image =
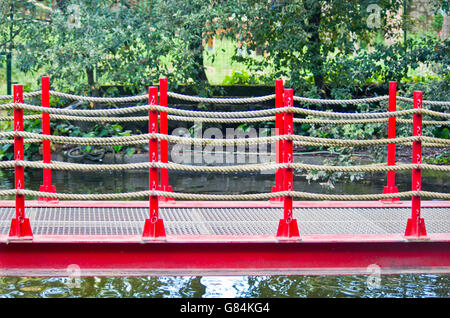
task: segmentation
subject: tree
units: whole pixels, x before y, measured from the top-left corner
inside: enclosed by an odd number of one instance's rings
[[[18,64],[23,71],[43,71],[52,76],[53,82],[58,88],[67,90],[88,91],[96,94],[101,83],[125,85],[136,89],[150,84],[160,76],[167,76],[170,83],[195,83],[199,92],[208,84],[203,57],[203,39],[216,30],[212,22],[214,17],[220,16],[228,5],[226,1],[180,0],[159,0],[149,1],[115,0],[83,1],[79,0],[57,0],[46,21],[33,20],[19,28],[20,40],[15,42]],[[16,10],[16,16],[23,18],[29,15],[29,10]],[[18,4],[23,1],[12,0]]]
[[[393,32],[399,28],[401,21],[388,20],[388,15],[393,16],[400,11],[402,0],[383,0],[377,1],[376,7],[369,7],[370,2],[357,0],[345,1],[328,1],[306,0],[287,1],[279,0],[266,1],[258,0],[245,0],[234,2],[240,11],[235,20],[234,30],[241,41],[247,43],[249,50],[264,49],[266,58],[261,61],[259,66],[273,66],[275,77],[287,76],[293,84],[299,87],[304,87],[309,84],[304,80],[311,76],[314,85],[323,93],[327,71],[327,59],[334,55],[351,55],[355,50],[355,44],[367,44],[374,40],[380,32],[387,36],[392,36]],[[376,22],[371,24],[371,14],[378,14]],[[259,63],[251,58],[246,58],[249,64]]]
[[[19,34],[20,40],[15,42],[15,53],[17,57],[17,64],[22,71],[42,71],[51,76],[54,84],[61,89],[72,91],[87,91],[96,94],[101,83],[120,84],[135,88],[153,83],[163,73],[168,71],[166,66],[158,62],[158,58],[165,52],[160,50],[161,37],[152,25],[156,23],[148,12],[131,5],[126,1],[78,1],[57,1],[57,7],[50,12],[48,20],[32,20],[22,27]],[[16,18],[25,19],[29,12],[25,10],[16,10]]]
[[[172,68],[178,74],[180,82],[189,82],[195,85],[200,91],[209,83],[206,75],[203,54],[204,48],[203,43],[222,26],[217,23],[217,17],[222,17],[227,15],[232,10],[232,6],[228,1],[216,0],[157,0],[154,9],[159,18],[158,31],[164,34],[164,41],[170,42],[170,52]]]

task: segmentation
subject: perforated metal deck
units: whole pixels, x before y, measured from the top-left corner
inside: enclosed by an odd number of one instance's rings
[[[148,208],[122,207],[26,207],[26,215],[30,220],[34,235],[138,235],[142,234],[145,219],[148,218]],[[272,235],[276,233],[279,220],[283,215],[283,209],[278,207],[272,208],[200,208],[162,207],[159,212],[164,221],[167,235]],[[407,220],[411,214],[411,208],[407,207],[363,208],[294,208],[294,217],[298,220],[300,234],[386,234],[403,233]],[[425,220],[428,233],[450,233],[450,207],[429,207],[422,209],[422,215]],[[0,235],[8,235],[11,220],[15,215],[15,207],[0,207]]]

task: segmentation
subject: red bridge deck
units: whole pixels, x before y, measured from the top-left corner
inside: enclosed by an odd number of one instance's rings
[[[243,274],[247,275],[276,274],[367,274],[369,265],[379,265],[382,273],[431,272],[450,272],[450,201],[422,201],[422,213],[427,229],[428,237],[418,240],[404,238],[406,223],[411,214],[411,202],[402,201],[397,203],[367,202],[328,202],[294,201],[294,216],[298,222],[301,240],[280,241],[275,236],[279,219],[283,217],[283,204],[264,202],[190,202],[160,203],[160,216],[164,221],[167,236],[165,241],[142,241],[142,233],[145,219],[148,218],[149,203],[145,201],[104,201],[92,202],[64,201],[55,204],[27,200],[26,205],[33,232],[33,240],[28,242],[7,242],[11,219],[15,213],[15,201],[0,201],[0,275],[69,275],[68,266],[77,265],[82,276],[133,275],[180,275]]]

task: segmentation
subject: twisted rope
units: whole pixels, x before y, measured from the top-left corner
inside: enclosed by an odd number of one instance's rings
[[[28,138],[44,140],[49,140],[56,143],[90,145],[115,145],[118,143],[125,143],[134,142],[140,140],[148,140],[153,139],[166,140],[171,143],[218,146],[229,145],[247,145],[272,143],[282,140],[291,140],[295,142],[305,142],[317,146],[331,145],[332,146],[347,146],[351,147],[358,146],[362,146],[385,145],[394,143],[400,144],[417,141],[422,141],[450,146],[450,140],[424,136],[402,137],[389,139],[369,140],[345,139],[338,139],[322,138],[294,135],[284,135],[264,137],[228,139],[219,139],[197,138],[183,137],[154,133],[129,136],[109,137],[75,137],[44,135],[20,131],[12,131],[10,132],[0,132],[0,138],[5,138],[18,136]]]
[[[103,145],[107,146],[116,145],[144,145],[148,144],[148,140],[137,140],[133,141],[122,142],[116,141],[112,143],[98,144],[94,145]],[[311,142],[297,141],[293,141],[294,145],[298,146],[333,147],[337,145],[321,144]],[[446,144],[435,143],[422,142],[422,147],[437,148],[445,148],[450,146]],[[31,143],[40,143],[43,141],[40,139],[24,139],[24,144]],[[14,140],[0,140],[0,144],[14,144]],[[412,142],[405,142],[400,145],[408,146],[412,146]],[[85,143],[79,142],[78,145],[90,145],[89,143]],[[72,145],[77,143],[66,142],[65,144],[69,144]],[[348,146],[351,147],[353,146]]]
[[[241,98],[214,98],[202,97],[186,95],[181,94],[172,92],[168,92],[167,95],[172,98],[180,100],[188,101],[198,103],[204,103],[227,104],[238,104],[255,103],[259,103],[264,102],[275,99],[275,94],[257,97]]]
[[[264,96],[244,98],[211,98],[186,95],[172,92],[168,92],[167,95],[172,98],[182,100],[199,103],[237,104],[248,103],[255,103],[268,101],[275,98],[274,94]],[[148,95],[139,95],[124,97],[97,97],[83,96],[59,92],[50,90],[50,95],[73,100],[95,102],[117,103],[132,102],[148,99]],[[357,104],[377,102],[389,99],[389,96],[384,96],[346,100],[317,99],[295,96],[292,98],[296,101],[307,103],[326,104],[332,105],[345,104]],[[421,102],[425,105],[444,106],[450,106],[450,101],[434,101],[424,100]],[[41,91],[32,92],[23,94],[24,98],[39,96],[41,95]],[[397,100],[412,103],[414,99],[406,97],[396,96]],[[6,95],[0,96],[0,100],[12,100],[14,95]]]
[[[23,95],[23,98],[29,98],[42,95],[41,94],[41,91],[37,91],[33,92],[25,93]],[[12,95],[2,95],[4,96],[0,96],[0,100],[11,100],[15,97]]]
[[[142,139],[120,140],[116,139],[112,141],[105,140],[108,138],[97,138],[100,140],[93,142],[87,138],[81,137],[69,137],[49,136],[36,139],[24,139],[24,143],[39,143],[43,140],[50,140],[54,143],[62,144],[95,145],[99,146],[128,145],[141,145],[148,144],[148,139],[152,139],[153,133],[147,138]],[[293,141],[293,145],[300,146],[327,147],[345,146],[347,147],[368,146],[377,146],[392,143],[397,143],[401,145],[412,146],[412,141],[422,140],[421,137],[404,137],[404,138],[376,140],[368,140],[366,145],[365,141],[353,140],[343,140],[334,142],[320,141],[322,142]],[[280,139],[253,141],[245,142],[251,138],[243,139],[231,139],[221,142],[221,139],[200,139],[170,136],[168,137],[181,138],[181,140],[177,140],[165,138],[160,138],[168,141],[171,143],[176,143],[196,145],[210,145],[214,146],[233,145],[248,145],[273,143],[279,140],[288,140],[290,139],[278,138],[283,136],[272,137]],[[422,142],[422,147],[449,147],[448,142],[440,143],[438,138],[426,137],[422,138],[430,138],[436,142]],[[0,140],[0,144],[14,144],[14,140]],[[77,139],[57,140],[52,137],[59,138],[79,138]],[[113,138],[126,138],[124,137],[110,137]],[[18,135],[23,135],[23,133],[18,133]],[[261,137],[265,139],[270,137]],[[314,138],[312,137],[304,137],[307,138]]]
[[[390,97],[386,95],[384,96],[375,97],[369,98],[356,99],[348,100],[339,100],[323,99],[319,99],[309,98],[297,96],[293,96],[293,100],[296,101],[305,103],[326,104],[330,105],[351,104],[359,104],[377,102],[390,99],[388,98]]]
[[[342,200],[346,201],[371,200],[376,200],[392,198],[409,198],[413,196],[418,196],[423,198],[446,199],[450,199],[450,194],[446,193],[431,192],[425,191],[411,191],[394,193],[378,194],[343,195],[320,194],[295,191],[284,191],[267,193],[251,194],[229,194],[231,195],[182,193],[158,191],[154,190],[123,193],[99,194],[78,194],[56,193],[43,192],[30,190],[18,189],[0,190],[0,196],[25,195],[35,197],[41,197],[74,200],[103,200],[128,199],[153,196],[166,197],[184,200],[200,200],[213,201],[222,200],[226,201],[237,200],[261,200],[279,197],[283,197],[287,196],[295,198],[338,201]]]
[[[176,121],[218,123],[231,123],[235,124],[274,121],[276,116],[271,116],[251,118],[210,118],[192,117],[168,115],[168,120]],[[82,121],[87,122],[136,122],[140,121],[144,122],[148,122],[148,116],[120,117],[84,117],[80,116],[58,115],[53,114],[50,119],[57,120]],[[377,119],[369,119],[335,120],[294,118],[294,123],[319,124],[324,125],[328,124],[335,125],[359,124],[378,123],[383,123],[388,122],[389,118]],[[422,125],[436,125],[449,126],[450,121],[431,121],[423,120]],[[42,119],[41,115],[25,115],[23,120],[31,120]],[[407,124],[411,124],[414,122],[410,119],[404,119],[398,118],[396,123]],[[10,121],[14,120],[14,116],[0,116],[0,121]]]
[[[423,99],[422,104],[426,105],[441,106],[450,106],[450,102],[448,101],[434,101],[424,100]],[[397,96],[397,100],[407,102],[409,103],[413,103],[413,98],[409,98],[405,97]]]
[[[253,117],[257,117],[272,116],[279,113],[291,112],[295,114],[311,115],[316,117],[320,117],[364,119],[385,118],[410,115],[415,114],[419,114],[438,117],[450,118],[450,113],[445,113],[423,109],[411,109],[392,112],[376,113],[347,113],[331,112],[312,110],[295,107],[286,107],[253,111],[220,112],[206,111],[191,111],[172,108],[156,105],[143,105],[114,109],[99,109],[89,110],[67,109],[50,108],[20,103],[12,103],[0,105],[0,110],[7,109],[18,108],[42,113],[69,115],[84,116],[109,116],[120,115],[149,110],[164,112],[171,114],[184,116],[226,118]]]
[[[101,103],[99,102],[108,103],[121,103],[134,102],[148,99],[148,94],[144,95],[140,95],[124,97],[99,97],[83,96],[64,93],[50,90],[50,95],[67,99],[81,101],[94,102]]]
[[[276,163],[272,162],[268,163],[222,166],[197,166],[180,164],[171,162],[167,163],[157,162],[147,162],[123,164],[83,164],[54,161],[52,163],[48,163],[29,161],[13,160],[0,162],[0,168],[12,168],[17,166],[21,166],[30,168],[49,169],[72,171],[81,171],[132,170],[152,168],[164,168],[170,170],[197,172],[217,173],[250,172],[259,172],[269,170],[289,168],[298,170],[315,171],[340,172],[376,172],[399,171],[411,170],[415,169],[450,172],[450,166],[426,164],[397,164],[394,166],[389,166],[385,163],[364,165],[346,166],[317,165],[298,163]]]

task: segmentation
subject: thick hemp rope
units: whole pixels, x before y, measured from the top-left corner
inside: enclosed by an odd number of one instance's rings
[[[249,123],[275,121],[275,116],[271,116],[251,118],[210,118],[194,117],[167,115],[168,120],[192,122],[223,123],[232,123],[236,124],[245,123]],[[148,122],[148,116],[116,117],[89,117],[79,116],[59,115],[53,114],[50,119],[57,120],[82,121],[87,122]],[[383,123],[388,122],[389,118],[377,119],[357,119],[347,120],[343,119],[337,120],[333,120],[304,118],[293,118],[294,123],[298,123],[317,124],[324,125],[328,124],[335,125],[360,124],[377,123]],[[422,125],[436,125],[449,126],[450,121],[431,121],[423,120]],[[42,119],[41,115],[25,115],[23,120],[31,120]],[[412,124],[413,120],[397,118],[397,123],[404,124]],[[14,120],[14,116],[0,116],[0,121],[10,121]]]
[[[0,110],[16,108],[43,113],[82,116],[110,116],[127,114],[142,111],[147,111],[151,110],[156,111],[165,112],[169,114],[198,117],[232,118],[247,117],[260,117],[274,115],[280,113],[290,112],[297,114],[310,115],[320,117],[364,119],[385,118],[410,115],[413,114],[419,114],[438,117],[450,118],[450,113],[445,113],[423,109],[411,109],[392,112],[374,113],[348,113],[332,112],[312,110],[296,107],[285,107],[270,109],[251,111],[215,112],[213,111],[192,111],[173,108],[157,105],[143,105],[113,109],[97,109],[89,110],[69,109],[49,108],[21,103],[0,104]]]
[[[206,194],[184,193],[158,191],[154,190],[122,193],[98,194],[79,194],[57,193],[42,192],[38,191],[19,189],[13,189],[11,190],[0,190],[0,196],[23,195],[35,197],[41,197],[62,199],[71,200],[103,200],[126,199],[153,196],[166,197],[184,200],[202,200],[209,201],[222,200],[226,201],[237,200],[241,201],[252,200],[263,200],[278,197],[285,197],[287,196],[296,198],[322,200],[339,201],[378,200],[392,198],[409,198],[413,196],[419,196],[424,198],[443,199],[450,199],[450,194],[424,191],[411,191],[394,193],[376,194],[344,195],[338,195],[311,193],[295,191],[284,191],[267,193],[249,194],[232,194],[228,195],[212,194]]]
[[[252,103],[258,103],[268,101],[275,98],[275,94],[268,95],[264,96],[243,98],[215,98],[192,96],[172,92],[168,92],[167,96],[175,99],[199,103],[233,104]],[[50,95],[73,100],[93,102],[120,103],[132,102],[149,99],[147,94],[124,97],[97,97],[83,96],[59,92],[50,90]],[[357,104],[377,102],[390,99],[385,95],[376,97],[344,100],[318,99],[309,98],[297,96],[293,96],[293,100],[305,103],[310,103],[335,105],[340,104]],[[444,106],[449,106],[450,102],[446,101],[434,101],[424,100],[421,102],[425,105]],[[28,98],[42,95],[40,90],[34,92],[22,94],[24,98]],[[396,100],[412,103],[414,99],[400,96],[396,96]],[[12,100],[14,95],[6,95],[4,96],[0,96],[0,100]]]
[[[385,163],[364,165],[346,166],[315,165],[311,164],[295,163],[276,163],[272,162],[256,164],[250,164],[223,166],[212,166],[188,165],[170,162],[169,163],[155,162],[128,163],[126,164],[83,164],[54,161],[51,163],[36,162],[30,161],[13,160],[0,162],[0,168],[10,168],[18,166],[43,169],[51,169],[69,171],[96,171],[119,170],[131,170],[153,168],[164,168],[170,170],[197,172],[219,173],[246,172],[259,172],[269,170],[288,168],[299,170],[337,172],[376,172],[401,171],[417,169],[437,171],[450,172],[450,166],[427,164],[397,164],[394,166],[389,166]]]
[[[265,137],[228,139],[217,139],[197,138],[183,137],[154,133],[129,136],[111,137],[73,137],[45,135],[20,131],[15,131],[11,132],[0,132],[0,138],[5,138],[18,136],[28,138],[44,140],[49,140],[56,143],[75,144],[104,145],[114,145],[118,142],[133,142],[139,140],[148,140],[153,139],[166,140],[171,143],[177,143],[181,144],[221,146],[222,145],[247,145],[272,143],[282,140],[292,140],[298,142],[306,142],[318,146],[328,145],[339,146],[347,146],[351,147],[358,146],[362,146],[385,145],[394,143],[399,144],[416,141],[422,141],[441,144],[450,146],[450,140],[432,137],[420,136],[373,140],[339,139],[322,138],[293,135],[284,135]]]

